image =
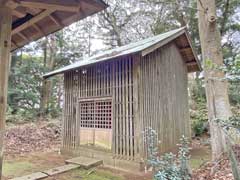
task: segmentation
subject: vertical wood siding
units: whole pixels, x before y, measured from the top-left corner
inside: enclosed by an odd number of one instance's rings
[[[143,57],[140,62],[139,92],[139,113],[142,132],[146,127],[150,127],[158,132],[158,140],[160,141],[159,150],[163,152],[173,149],[176,145],[182,135],[190,136],[190,128],[189,113],[188,102],[187,79],[187,70],[186,65],[174,43],[172,43],[161,48]],[[147,142],[142,143],[140,148],[144,149],[142,156],[147,157]]]
[[[112,144],[111,148],[114,158],[129,160],[138,160],[147,156],[147,145],[144,141],[142,135],[144,128],[150,127],[156,130],[158,134],[158,138],[161,143],[159,146],[159,151],[163,152],[174,149],[179,140],[182,135],[190,136],[190,129],[187,84],[187,67],[175,44],[171,43],[143,57],[135,55],[126,57],[109,62],[104,62],[65,73],[64,77],[65,95],[63,129],[63,149],[70,150],[80,147],[80,140],[79,136],[80,126],[78,118],[79,108],[79,99],[84,99],[104,97],[112,98]]]
[[[134,160],[134,144],[135,140],[134,133],[133,97],[133,57],[130,56],[126,58],[117,60],[113,62],[106,62],[65,73],[64,77],[65,95],[63,129],[63,149],[73,149],[79,147],[80,144],[79,139],[79,135],[80,127],[77,113],[79,113],[78,104],[79,99],[89,98],[110,97],[112,98],[112,119],[113,123],[112,130],[113,134],[112,143],[112,152],[115,157],[128,160]]]

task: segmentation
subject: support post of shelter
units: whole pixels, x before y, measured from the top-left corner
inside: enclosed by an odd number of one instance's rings
[[[6,112],[7,102],[7,94],[8,82],[9,68],[10,64],[9,62],[10,58],[11,40],[12,17],[12,15],[11,8],[5,7],[1,2],[0,7],[0,180],[2,179],[2,174],[3,154],[3,144],[5,125]]]

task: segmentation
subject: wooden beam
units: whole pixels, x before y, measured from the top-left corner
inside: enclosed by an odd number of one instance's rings
[[[12,13],[12,15],[17,16],[15,17],[21,18],[26,16],[26,13],[23,13],[19,11],[15,10],[13,10]]]
[[[100,3],[100,4],[96,1],[82,0],[79,2],[82,3],[86,4],[84,3],[88,4],[89,9],[90,8],[94,8],[99,9],[101,5],[102,9],[103,7],[104,9],[105,5],[104,3]]]
[[[21,25],[12,30],[12,35],[16,34],[29,27],[32,26],[39,21],[44,18],[48,16],[56,10],[50,9],[52,10],[46,10],[39,14],[33,17],[33,18]]]
[[[56,18],[58,17],[56,17],[52,14],[50,15],[49,16],[53,22],[57,25],[62,28],[64,27],[63,23],[58,19]]]
[[[17,8],[18,7],[18,3],[14,2],[16,1],[11,0],[7,0],[5,5],[9,8],[13,10]]]
[[[19,6],[33,8],[48,9],[52,9],[60,11],[75,12],[79,12],[80,8],[80,6],[78,5],[72,6],[74,5],[59,4],[61,3],[57,4],[56,2],[56,4],[44,2],[34,2],[24,1],[20,1],[19,4]]]
[[[5,126],[6,117],[7,101],[8,79],[9,74],[10,60],[11,41],[11,37],[12,17],[12,10],[8,7],[4,6],[0,3],[0,88],[0,139],[0,180],[2,176],[2,172],[3,152],[3,145]]]
[[[191,47],[187,47],[185,48],[181,48],[180,50],[181,54],[183,52],[192,51],[192,48]]]
[[[197,65],[197,62],[195,60],[191,60],[193,61],[186,62],[186,64],[192,66],[193,65]]]
[[[33,8],[27,8],[26,6],[26,12],[27,12],[35,16],[35,15],[40,13],[42,10],[41,9]]]
[[[19,47],[16,42],[12,39],[12,43],[17,49]]]
[[[36,24],[32,24],[33,27],[39,32],[43,35],[46,36],[46,33]]]
[[[24,34],[20,32],[17,34],[24,40],[30,41],[30,39]]]

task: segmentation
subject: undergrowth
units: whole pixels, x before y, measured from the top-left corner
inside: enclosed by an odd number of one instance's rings
[[[150,128],[149,128],[145,130],[146,138],[145,140],[148,146],[148,164],[153,167],[154,173],[154,180],[190,180],[191,176],[190,177],[189,161],[190,157],[189,152],[189,144],[188,140],[184,135],[180,140],[178,154],[176,155],[170,152],[171,153],[165,153],[164,155],[160,156],[159,155],[158,145],[159,145],[156,131]]]

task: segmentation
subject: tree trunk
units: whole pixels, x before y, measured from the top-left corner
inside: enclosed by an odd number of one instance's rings
[[[52,80],[47,80],[45,79],[43,80],[41,97],[40,108],[41,118],[43,118],[46,116],[49,104],[49,102],[52,90]],[[51,35],[50,37],[49,44],[49,60],[47,57],[47,46],[44,47],[44,66],[49,70],[47,71],[51,71],[54,69],[56,54],[57,48],[56,43],[56,39],[55,35]]]
[[[44,81],[43,79],[41,91],[40,107],[40,116],[42,119],[45,115],[45,111],[46,103],[47,100],[46,99],[46,94],[48,89],[47,88],[45,79]],[[42,46],[43,50],[43,62],[45,68],[47,65],[47,37],[44,41],[43,48]]]
[[[7,100],[8,80],[9,72],[10,60],[11,40],[11,34],[12,18],[11,9],[4,6],[2,1],[0,1],[0,180],[2,179],[2,172],[3,152],[3,143],[5,131],[6,112],[7,106]]]
[[[204,62],[204,74],[205,80],[207,101],[208,111],[208,115],[210,127],[212,153],[213,160],[216,160],[226,149],[225,147],[226,141],[215,119],[228,119],[232,115],[231,112],[228,94],[228,85],[225,76],[224,72],[219,69],[223,64],[223,56],[221,46],[221,38],[219,30],[217,26],[216,7],[215,0],[198,0],[198,4],[199,26],[200,39],[201,43],[202,54]]]

